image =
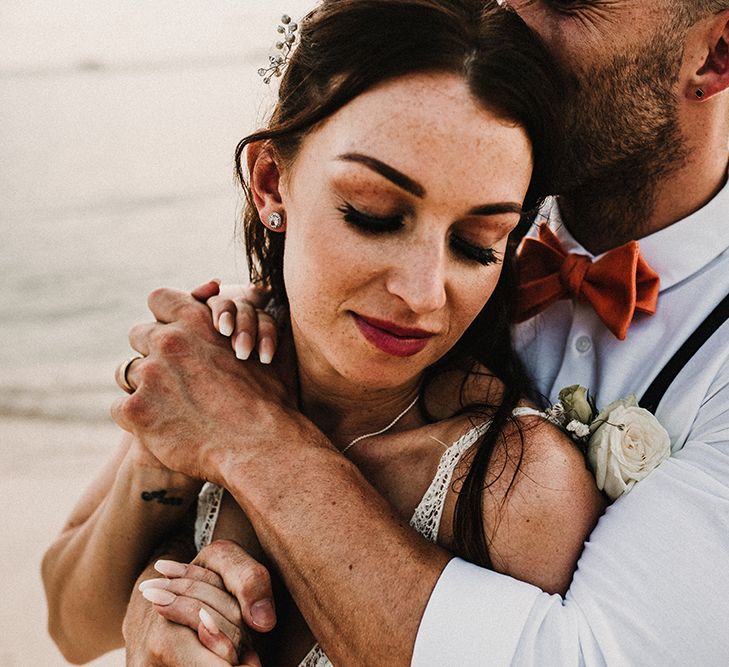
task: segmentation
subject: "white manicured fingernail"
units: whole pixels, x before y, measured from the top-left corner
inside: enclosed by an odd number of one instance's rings
[[[167,577],[175,578],[185,576],[187,569],[186,565],[172,560],[160,559],[154,563],[154,569],[161,574]]]
[[[253,340],[249,333],[241,332],[238,336],[235,345],[236,357],[241,360],[248,360],[253,349]]]
[[[262,364],[270,364],[273,358],[274,352],[274,347],[273,340],[268,337],[264,337],[259,344],[259,358]]]
[[[221,314],[218,324],[219,332],[224,336],[229,337],[233,333],[234,327],[234,321],[233,317],[231,313],[226,311]]]
[[[162,589],[166,589],[169,587],[170,581],[169,579],[159,578],[154,579],[146,580],[140,583],[138,587],[139,591],[143,591],[149,588]]]
[[[199,617],[201,621],[210,634],[215,635],[219,634],[219,629],[217,625],[211,615],[202,607],[199,611]]]
[[[167,606],[174,602],[177,596],[168,591],[155,588],[146,588],[141,591],[143,597],[154,604],[163,606]]]

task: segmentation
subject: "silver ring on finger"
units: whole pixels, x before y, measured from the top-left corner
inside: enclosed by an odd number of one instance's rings
[[[128,372],[133,362],[145,358],[141,355],[134,355],[118,367],[115,374],[117,383],[126,393],[133,394],[136,389],[129,381]]]

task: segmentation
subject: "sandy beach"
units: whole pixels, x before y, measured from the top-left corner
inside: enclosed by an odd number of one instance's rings
[[[67,664],[45,630],[46,607],[40,575],[40,565],[43,552],[54,535],[58,533],[64,519],[73,506],[80,490],[107,455],[110,443],[118,437],[116,427],[110,423],[68,422],[20,419],[5,419],[1,422],[4,455],[0,467],[0,486],[9,502],[0,520],[5,570],[13,573],[5,587],[7,597],[0,613],[0,664],[4,667],[26,667],[33,665],[52,667]],[[124,651],[115,651],[89,664],[100,667],[114,667],[124,665]]]
[[[121,0],[85,0],[61,5],[45,0],[3,2],[0,43],[0,229],[3,238],[0,271],[0,487],[8,504],[0,522],[7,599],[0,610],[0,666],[67,665],[46,632],[46,609],[40,574],[41,558],[82,491],[120,436],[108,416],[108,405],[119,392],[112,381],[115,366],[130,355],[126,334],[132,324],[149,319],[145,305],[146,293],[163,284],[187,289],[211,277],[237,282],[245,279],[243,256],[234,231],[240,201],[231,173],[235,143],[264,119],[272,104],[273,91],[262,83],[256,72],[275,51],[276,25],[284,10],[298,20],[314,0],[287,0],[285,6],[258,0],[191,0],[181,4],[165,0],[147,5]],[[124,664],[123,652],[114,652],[90,664],[108,666]]]

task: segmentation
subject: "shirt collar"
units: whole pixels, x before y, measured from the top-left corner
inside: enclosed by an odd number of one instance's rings
[[[727,183],[712,200],[703,207],[685,218],[661,230],[639,240],[642,255],[651,268],[657,272],[661,280],[661,291],[678,284],[706,266],[729,248],[729,183]],[[548,218],[550,227],[559,238],[566,252],[587,255],[593,260],[602,257],[593,255],[574,239],[562,222],[556,199],[549,199],[542,213]]]

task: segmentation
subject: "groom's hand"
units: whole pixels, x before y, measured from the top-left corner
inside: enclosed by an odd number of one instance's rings
[[[266,444],[298,435],[314,428],[294,409],[293,376],[289,374],[287,382],[282,379],[281,369],[287,367],[286,354],[279,353],[276,364],[265,366],[253,360],[241,362],[233,354],[226,339],[214,330],[209,309],[187,293],[162,288],[150,294],[148,304],[158,322],[133,327],[130,333],[131,346],[144,357],[128,366],[127,378],[135,392],[116,401],[112,407],[112,416],[121,427],[131,432],[164,464],[172,469],[200,479],[222,482],[226,466],[242,463],[249,457],[265,455]]]

